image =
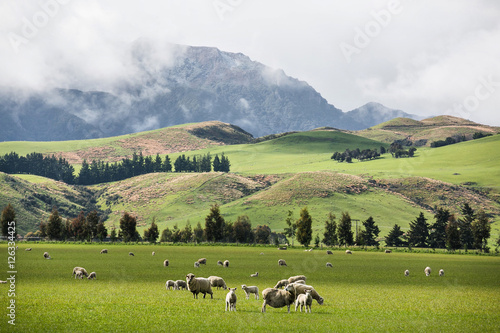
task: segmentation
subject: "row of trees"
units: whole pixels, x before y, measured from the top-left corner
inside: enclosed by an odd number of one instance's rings
[[[376,149],[370,150],[372,149],[366,149],[361,151],[359,148],[352,150],[347,149],[343,152],[335,152],[330,158],[339,162],[344,162],[351,163],[352,159],[356,159],[360,161],[376,159],[381,155]],[[385,154],[385,148],[381,146],[381,153],[383,150]]]
[[[444,140],[439,140],[432,142],[431,143],[431,147],[435,148],[436,147],[440,147],[449,145],[465,141],[467,141],[467,139],[465,135],[456,135],[454,136],[448,137]],[[475,132],[472,136],[473,141],[474,140],[493,135],[491,133]]]

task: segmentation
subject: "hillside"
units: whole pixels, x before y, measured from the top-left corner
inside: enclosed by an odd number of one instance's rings
[[[420,121],[408,118],[396,118],[361,131],[357,131],[356,135],[388,143],[398,140],[408,139],[418,146],[424,145],[429,146],[431,142],[445,139],[456,135],[465,136],[469,141],[475,132],[481,132],[487,134],[495,134],[500,132],[500,128],[480,124],[464,119],[445,115],[426,119]]]

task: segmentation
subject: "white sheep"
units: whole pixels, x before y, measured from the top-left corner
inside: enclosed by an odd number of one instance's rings
[[[306,280],[306,276],[302,275],[299,275],[290,277],[289,276],[288,283],[292,283],[298,280],[304,280],[304,281]]]
[[[295,310],[296,312],[299,305],[300,307],[300,312],[302,312],[302,308],[306,308],[305,309],[306,314],[308,309],[310,314],[311,312],[312,299],[313,300],[311,293],[311,290],[305,290],[305,294],[303,294],[297,295],[297,298],[295,304]]]
[[[259,273],[257,272],[255,273],[250,275],[250,277],[258,277]]]
[[[206,278],[196,278],[194,274],[190,273],[186,276],[187,287],[188,285],[188,290],[192,292],[193,294],[193,298],[198,298],[198,293],[203,293],[203,298],[205,298],[206,294],[210,294],[212,299],[213,299],[213,293],[211,287],[210,281]]]
[[[175,287],[175,281],[171,280],[167,280],[165,286],[167,290],[170,290],[171,286],[174,291]]]
[[[286,261],[283,259],[279,259],[278,262],[279,266],[287,266]]]
[[[225,282],[223,278],[216,276],[209,276],[208,279],[210,281],[211,287],[216,287],[217,289],[222,288],[225,290],[227,289],[226,283]]]
[[[310,290],[312,298],[315,299],[321,306],[324,302],[324,298],[319,295],[318,293],[312,286],[303,284],[299,284],[295,282],[288,285],[287,288],[290,287],[294,289],[295,295],[305,294],[306,290]]]
[[[163,267],[168,267],[169,265],[169,261],[170,260],[166,259],[163,264],[165,266]]]
[[[284,290],[272,288],[267,288],[263,290],[262,294],[264,301],[260,312],[266,312],[266,306],[268,305],[272,307],[277,308],[287,306],[288,312],[290,314],[290,305],[294,303],[295,299],[295,292],[294,288],[289,285]]]
[[[91,272],[87,278],[87,279],[91,280],[92,279],[96,279],[96,272]]]
[[[26,248],[25,251],[32,251],[32,248]]]
[[[430,267],[426,267],[424,270],[426,276],[430,276],[431,272],[431,268]]]
[[[237,297],[235,293],[235,290],[238,288],[229,288],[229,291],[227,295],[226,296],[226,309],[225,309],[227,312],[229,307],[229,311],[236,311],[236,305]]]
[[[5,284],[8,282],[6,281],[0,280],[0,284]]]
[[[444,276],[444,271],[445,270],[441,269],[439,271],[439,276]]]
[[[227,267],[225,268],[229,267],[229,263],[230,264],[228,260],[225,260],[223,264],[223,267]]]
[[[174,288],[172,289],[176,290],[187,289],[187,286],[186,281],[182,280],[176,280],[174,284]]]
[[[72,274],[72,276],[76,274],[77,271],[81,271],[87,278],[88,276],[88,274],[84,267],[80,267],[76,266],[78,267],[74,267]]]
[[[199,262],[195,261],[197,262],[194,262],[194,266],[195,268],[199,268],[200,266]]]
[[[410,275],[410,271],[407,269],[406,271],[405,269],[404,276],[409,276]]]
[[[100,252],[100,254],[107,254],[108,252],[108,250],[106,249],[102,249]]]
[[[44,252],[43,257],[46,259],[51,259],[51,258],[48,252]]]
[[[276,285],[273,287],[279,289],[283,287],[286,287],[289,283],[287,279],[283,279],[283,280],[278,281]]]
[[[84,275],[83,271],[79,270],[77,272],[76,270],[75,276],[75,280],[76,278],[83,279],[83,275]]]
[[[155,256],[155,252],[153,250],[152,255],[153,256]]]
[[[206,258],[200,258],[202,259],[198,259],[197,262],[200,264],[205,264],[206,266]]]
[[[305,285],[305,280],[297,280],[292,283],[298,284],[302,284]]]
[[[333,267],[332,263],[328,262],[326,263],[326,267],[332,267],[333,269]]]
[[[257,286],[247,286],[244,284],[242,285],[241,286],[242,290],[244,291],[246,295],[246,299],[249,299],[250,294],[255,294],[255,299],[259,300],[259,290]]]
[[[348,249],[348,250],[345,251],[346,254],[352,254],[352,251]]]

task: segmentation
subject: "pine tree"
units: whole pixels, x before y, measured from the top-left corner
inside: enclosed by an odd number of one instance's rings
[[[445,231],[446,229],[446,245],[447,249],[451,250],[455,250],[461,248],[462,246],[460,239],[460,236],[459,225],[454,216],[455,215],[451,215],[449,219]]]
[[[116,229],[113,225],[113,227],[110,234],[110,238],[111,242],[115,242],[117,239],[117,234]]]
[[[48,220],[47,225],[47,235],[50,239],[59,240],[61,237],[63,226],[62,219],[59,215],[58,211],[54,208]]]
[[[482,251],[486,250],[487,240],[490,236],[491,228],[488,218],[484,211],[481,211],[477,214],[476,218],[472,223],[471,227],[473,235],[474,241],[474,248],[482,249]]]
[[[5,236],[12,236],[12,234],[9,234],[9,227],[11,222],[15,222],[16,213],[12,205],[10,203],[3,209],[0,220],[2,231],[2,235]]]
[[[396,223],[394,226],[386,237],[385,240],[387,246],[393,246],[398,247],[405,246],[405,244],[401,237],[404,233],[401,229]]]
[[[410,223],[409,239],[409,243],[413,246],[418,247],[427,247],[428,245],[429,231],[429,227],[427,221],[422,211],[419,216],[416,220]]]
[[[191,242],[193,235],[192,229],[189,221],[187,221],[185,228],[182,230],[181,235],[181,241],[185,243]]]
[[[204,239],[204,232],[202,227],[201,226],[200,222],[198,222],[196,226],[193,230],[194,236],[194,240],[195,238],[196,243],[199,243],[203,241]]]
[[[363,245],[372,246],[378,246],[379,242],[375,239],[379,236],[380,231],[379,227],[376,225],[374,220],[372,216],[371,216],[366,220],[362,222],[362,223],[365,229],[362,233],[362,241]]]
[[[97,226],[97,230],[96,237],[102,242],[107,236],[107,229],[102,221],[100,222],[99,222]]]
[[[96,210],[94,210],[87,214],[86,219],[87,235],[88,239],[92,240],[93,239],[97,237],[97,227],[99,223],[100,218]]]
[[[300,216],[297,222],[296,221],[297,227],[296,236],[299,243],[306,247],[308,246],[312,240],[312,219],[308,211],[307,207],[304,207],[300,212]]]
[[[213,162],[213,171],[216,172],[222,171],[221,168],[221,162],[218,156],[219,155],[216,155]]]
[[[319,234],[316,234],[316,236],[314,242],[316,248],[319,247],[321,241],[320,238]]]
[[[461,211],[463,218],[458,220],[460,235],[460,241],[465,250],[470,249],[474,247],[474,238],[472,232],[472,223],[475,219],[475,215],[474,210],[470,207],[468,203],[466,203],[462,206]]]
[[[167,226],[162,232],[161,238],[160,241],[163,242],[171,242],[172,240],[172,232]]]
[[[222,240],[224,236],[224,232],[225,222],[223,217],[221,216],[219,206],[215,204],[211,206],[209,215],[206,216],[205,221],[205,234],[208,241],[213,241],[218,242]]]
[[[345,246],[352,245],[353,243],[353,238],[352,225],[351,218],[348,212],[342,212],[342,215],[338,225],[337,232],[338,239],[339,245],[343,245]]]
[[[249,217],[246,215],[241,215],[243,216],[239,216],[233,226],[234,236],[234,237],[237,242],[244,243],[252,243],[253,241],[253,235],[251,227],[251,223]]]
[[[429,237],[429,245],[433,248],[446,248],[446,226],[451,215],[449,210],[442,208],[438,208],[434,216],[436,220],[435,223],[430,226],[431,230]]]
[[[168,155],[166,155],[165,158],[164,162],[162,166],[162,170],[165,172],[171,172],[172,170],[172,165],[170,159]]]
[[[144,231],[144,239],[151,243],[156,243],[157,240],[159,236],[159,233],[158,228],[155,222],[157,218],[153,217],[152,222],[150,228],[149,228]]]
[[[137,239],[137,232],[136,228],[137,222],[135,217],[126,212],[125,211],[120,220],[120,231],[123,238],[123,241],[126,242],[133,241]]]
[[[88,232],[88,228],[87,228],[85,216],[83,211],[80,211],[79,215],[71,221],[71,230],[73,234],[72,235],[75,239],[79,240],[83,240],[87,238]]]
[[[328,218],[325,222],[325,230],[323,236],[324,236],[323,241],[324,244],[328,246],[332,246],[336,245],[338,241],[337,236],[337,227],[336,220],[335,222],[336,216],[332,213],[330,211]]]

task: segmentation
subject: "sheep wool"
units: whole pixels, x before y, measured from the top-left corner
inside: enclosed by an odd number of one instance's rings
[[[272,288],[267,288],[263,290],[262,294],[264,301],[260,312],[266,312],[266,306],[268,305],[274,308],[278,308],[282,307],[287,306],[288,312],[290,314],[290,305],[294,303],[295,299],[295,291],[292,286],[288,285],[284,290]]]
[[[311,294],[311,290],[305,290],[305,294],[302,294],[298,295],[295,304],[295,310],[296,312],[299,305],[300,307],[300,312],[302,312],[302,308],[306,309],[305,310],[305,314],[309,308],[309,313],[311,313],[312,298]]]
[[[246,299],[249,299],[250,294],[255,294],[255,299],[259,300],[259,290],[257,286],[246,286],[244,283],[242,286],[241,284],[242,289],[245,293],[246,295]]]
[[[236,305],[237,297],[235,293],[235,290],[238,288],[229,288],[229,291],[227,295],[226,296],[226,309],[225,309],[227,312],[229,307],[229,311],[236,311]]]

